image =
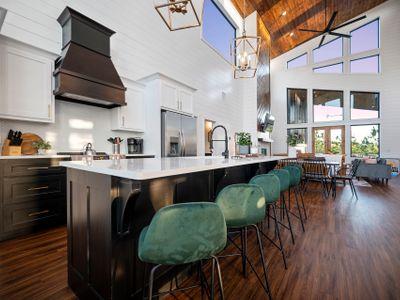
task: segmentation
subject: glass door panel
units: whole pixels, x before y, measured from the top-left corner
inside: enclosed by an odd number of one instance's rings
[[[345,154],[345,126],[332,126],[330,127],[323,127],[313,128],[313,150],[315,154],[337,154],[335,155]]]
[[[314,132],[314,152],[317,154],[321,154],[325,153],[326,146],[325,139],[326,141],[326,136],[325,129],[315,129]]]
[[[342,151],[342,129],[340,128],[330,129],[330,153],[335,154],[343,154]]]

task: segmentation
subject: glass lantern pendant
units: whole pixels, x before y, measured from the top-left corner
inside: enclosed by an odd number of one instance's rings
[[[245,78],[254,78],[256,74],[257,70],[261,41],[261,37],[257,36],[247,36],[245,26],[245,18],[243,15],[243,29],[242,36],[238,37],[234,39],[231,45],[231,55],[233,63],[234,73],[234,79]]]
[[[154,4],[155,8],[169,29],[170,31],[174,31],[184,29],[201,26],[201,23],[192,0],[154,0]]]

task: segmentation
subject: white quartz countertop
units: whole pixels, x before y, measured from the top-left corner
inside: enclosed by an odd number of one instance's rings
[[[0,156],[0,160],[11,159],[41,159],[50,158],[59,159],[66,158],[70,158],[70,155],[65,155],[49,154],[41,155],[37,154],[35,155],[30,155],[10,156]],[[153,154],[122,154],[126,156],[127,158],[132,157],[139,157],[156,156]]]
[[[66,161],[60,162],[60,165],[69,168],[81,170],[108,175],[135,180],[144,180],[177,175],[204,171],[245,165],[249,164],[253,164],[280,160],[288,157],[270,156],[263,157],[231,159],[226,159],[222,157],[190,157],[168,158],[157,158],[137,159],[131,160],[127,159],[123,159],[96,161]]]

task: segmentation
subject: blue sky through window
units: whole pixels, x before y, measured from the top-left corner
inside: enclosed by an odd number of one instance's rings
[[[314,63],[315,63],[335,58],[340,57],[343,55],[343,40],[342,38],[338,38],[336,39],[331,41],[323,45],[319,48],[314,49],[313,52],[313,57]]]
[[[203,39],[223,57],[230,62],[232,62],[230,54],[230,45],[232,41],[236,36],[236,29],[225,16],[212,0],[205,0],[204,3],[203,17],[202,34]]]
[[[376,56],[372,56],[359,59],[350,61],[350,67],[351,73],[379,73],[379,57],[377,54]]]
[[[290,69],[299,67],[307,65],[307,53],[304,53],[304,54],[291,60],[287,62],[287,68]]]
[[[376,20],[350,32],[351,34],[351,54],[362,52],[379,48],[379,20]]]

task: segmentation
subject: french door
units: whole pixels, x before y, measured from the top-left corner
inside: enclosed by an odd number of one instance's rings
[[[318,154],[345,154],[345,126],[330,126],[326,127],[313,127],[313,153]]]

